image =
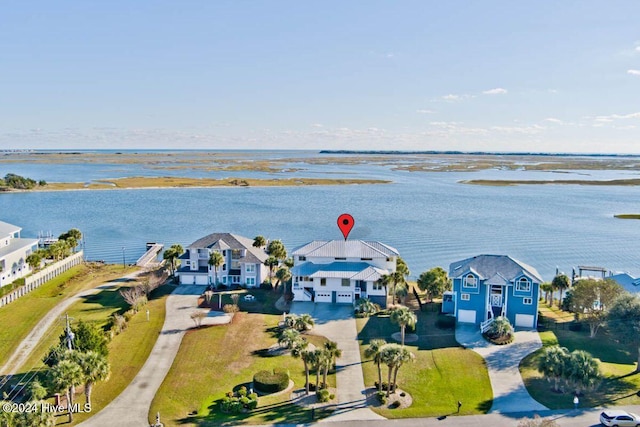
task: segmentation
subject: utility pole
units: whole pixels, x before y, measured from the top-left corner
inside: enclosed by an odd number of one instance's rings
[[[72,342],[74,338],[74,335],[70,327],[70,318],[67,313],[65,317],[66,319],[66,333],[67,345],[69,350],[72,350],[73,348]]]

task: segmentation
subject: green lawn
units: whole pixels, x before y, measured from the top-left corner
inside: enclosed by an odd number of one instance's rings
[[[458,401],[464,402],[460,414],[464,415],[486,413],[492,404],[492,391],[484,359],[474,352],[463,348],[456,342],[453,330],[439,330],[435,325],[438,316],[437,312],[416,312],[418,319],[415,332],[420,337],[416,343],[407,343],[407,347],[416,355],[415,363],[402,367],[398,375],[398,387],[409,393],[413,399],[412,407],[404,409],[389,409],[373,408],[381,415],[388,418],[427,417],[450,415],[456,413]],[[392,333],[399,331],[399,327],[391,322],[387,316],[357,319],[365,385],[373,386],[378,377],[377,366],[363,355],[370,339],[383,338],[390,342],[394,342],[391,338]],[[387,368],[383,365],[383,381],[386,381]]]
[[[126,330],[113,338],[109,344],[109,361],[112,373],[109,381],[96,383],[92,396],[92,413],[95,414],[121,393],[132,380],[144,364],[154,345],[164,322],[166,297],[175,287],[168,285],[163,285],[152,293],[147,307],[150,312],[150,321],[146,320],[146,309],[135,315],[129,322]],[[126,287],[132,285],[124,282],[112,282],[113,285],[69,307],[68,314],[76,321],[81,319],[102,326],[106,324],[110,315],[115,312],[124,312],[129,308],[118,292],[120,286]],[[15,376],[17,381],[30,378],[32,373],[47,369],[41,361],[49,348],[57,343],[64,329],[61,322],[52,326],[37,346],[19,374]],[[91,414],[74,414],[74,425],[87,419]],[[84,396],[77,395],[75,401],[84,402]],[[66,416],[62,416],[59,421],[66,420]]]
[[[293,404],[289,400],[289,394],[259,397],[259,407],[250,413],[233,415],[220,413],[217,409],[217,401],[229,391],[241,385],[248,385],[257,371],[277,368],[288,369],[297,389],[304,387],[304,374],[303,363],[287,354],[271,357],[262,352],[277,341],[277,324],[281,319],[281,315],[258,312],[261,304],[255,304],[252,308],[253,313],[241,312],[236,314],[231,325],[207,327],[188,331],[185,335],[175,361],[152,403],[149,416],[151,420],[159,410],[163,424],[168,426],[176,425],[218,426],[244,424],[285,423],[298,424],[312,421],[311,411]],[[272,301],[277,294],[268,291],[252,292],[260,302]],[[317,346],[326,341],[323,337],[308,335],[308,340]],[[316,418],[325,417],[329,412],[315,410]],[[335,374],[328,378],[329,386],[335,386]]]
[[[135,270],[131,269],[123,270],[122,266],[87,263],[74,267],[24,296],[0,309],[0,325],[11,325],[11,328],[0,328],[0,367],[4,364],[19,344],[37,324],[45,314],[60,302],[82,290],[92,288],[104,282]]]
[[[558,344],[565,347],[570,351],[578,349],[588,351],[598,360],[604,379],[597,390],[584,392],[584,396],[580,398],[581,406],[590,407],[615,404],[624,405],[635,405],[640,404],[640,397],[636,394],[640,387],[640,374],[634,373],[637,349],[616,342],[605,328],[601,328],[595,338],[589,338],[589,332],[587,327],[586,330],[574,332],[567,329],[561,329],[545,331],[540,333],[544,347]],[[537,361],[542,354],[543,348],[524,358],[520,365],[520,370],[526,387],[532,397],[551,409],[571,408],[573,396],[570,392],[562,394],[551,392],[552,384],[544,379],[536,369]]]

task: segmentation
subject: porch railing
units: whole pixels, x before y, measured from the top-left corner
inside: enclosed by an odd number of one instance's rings
[[[482,322],[481,323],[481,332],[484,333],[488,330],[494,321],[494,318],[492,317]]]

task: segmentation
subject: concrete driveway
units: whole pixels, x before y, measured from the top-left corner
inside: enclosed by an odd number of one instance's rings
[[[483,338],[477,325],[459,324],[456,329],[456,339],[459,343],[481,355],[485,359],[493,391],[493,403],[489,413],[510,413],[532,411],[540,411],[549,410],[545,406],[536,401],[530,396],[525,387],[518,368],[521,361],[524,357],[542,347],[541,341],[537,331],[525,330],[516,332],[514,342],[507,345],[500,346],[489,343]]]
[[[342,350],[342,356],[336,360],[336,376],[338,404],[334,413],[322,422],[358,420],[379,420],[384,418],[370,410],[366,404],[365,386],[363,377],[355,319],[353,313],[353,307],[349,305],[343,305],[323,303],[299,302],[293,302],[290,313],[297,314],[307,313],[312,315],[316,323],[314,332],[338,343],[338,347]]]
[[[79,426],[108,426],[117,425],[121,427],[137,427],[149,425],[148,414],[151,403],[170,368],[179,349],[184,333],[195,325],[190,316],[197,308],[197,299],[207,286],[187,286],[179,285],[167,299],[166,304],[166,315],[162,330],[146,362],[134,379],[123,392],[100,412],[86,421]],[[230,317],[224,316],[203,318],[203,325],[230,321]]]

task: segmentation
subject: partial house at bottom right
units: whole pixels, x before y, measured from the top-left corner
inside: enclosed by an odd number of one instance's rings
[[[539,287],[543,280],[536,269],[507,255],[480,255],[451,263],[449,275],[453,282],[453,313],[459,322],[480,324],[498,316],[506,316],[515,327],[530,328],[535,328],[537,324],[538,309]]]

